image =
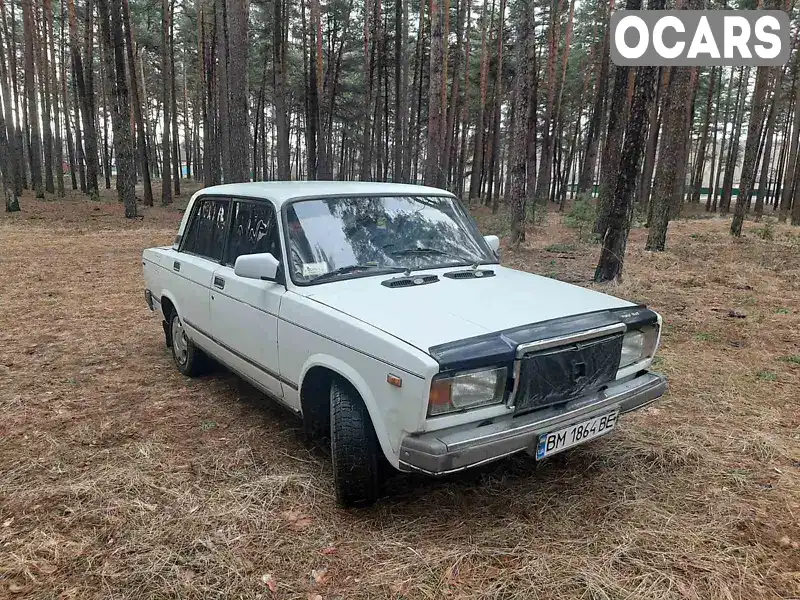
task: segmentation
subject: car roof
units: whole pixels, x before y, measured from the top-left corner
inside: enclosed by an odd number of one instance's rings
[[[288,201],[301,198],[314,197],[387,195],[423,195],[454,196],[446,190],[426,186],[407,184],[371,182],[313,181],[270,181],[268,182],[252,182],[225,184],[203,188],[194,194],[193,199],[199,196],[210,195],[236,196],[257,199],[270,200],[279,206]]]

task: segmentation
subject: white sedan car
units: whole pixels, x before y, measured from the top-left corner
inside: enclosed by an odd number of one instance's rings
[[[189,202],[173,245],[143,250],[146,302],[163,320],[164,332],[178,369],[188,377],[200,373],[209,356],[301,416],[309,438],[330,442],[337,498],[346,507],[372,503],[380,492],[382,461],[400,470],[435,475],[451,473],[525,450],[539,460],[612,431],[620,414],[648,405],[666,392],[666,378],[649,370],[660,339],[661,317],[650,309],[604,294],[499,265],[497,236],[483,236],[455,196],[440,189],[402,184],[326,182],[273,182],[218,185],[198,191]]]

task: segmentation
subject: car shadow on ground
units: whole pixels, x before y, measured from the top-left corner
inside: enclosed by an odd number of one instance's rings
[[[446,518],[450,513],[454,519],[463,519],[465,506],[474,514],[492,513],[496,509],[505,511],[512,504],[519,503],[523,515],[546,503],[551,509],[560,502],[557,498],[545,502],[546,497],[567,496],[570,504],[597,492],[597,484],[606,489],[609,483],[602,481],[603,475],[624,467],[609,462],[602,449],[607,440],[597,439],[588,444],[540,461],[523,452],[483,465],[441,477],[399,472],[386,463],[383,493],[374,506],[353,511],[363,519],[382,521],[390,515],[394,518],[412,518],[430,511],[435,504],[437,514]],[[223,378],[238,398],[239,405],[246,409],[253,421],[262,421],[271,428],[286,433],[281,438],[284,454],[301,458],[304,463],[311,463],[310,470],[318,485],[326,490],[333,502],[333,484],[330,449],[320,442],[308,442],[304,437],[300,418],[223,367],[216,367],[210,377]]]

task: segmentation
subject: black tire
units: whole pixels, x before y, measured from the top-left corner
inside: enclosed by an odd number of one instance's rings
[[[207,357],[185,334],[182,323],[179,316],[174,310],[169,317],[170,345],[174,361],[179,371],[184,375],[190,377],[195,377],[204,373],[207,365]]]
[[[379,496],[381,480],[380,471],[380,458],[382,453],[368,411],[362,400],[351,386],[340,380],[334,380],[330,388],[331,430],[331,448],[335,489],[338,502],[345,507],[363,507],[373,504]]]

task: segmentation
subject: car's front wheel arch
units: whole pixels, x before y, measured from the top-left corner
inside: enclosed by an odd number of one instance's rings
[[[366,408],[376,435],[379,446],[386,460],[397,469],[399,457],[391,442],[390,435],[385,426],[379,407],[367,384],[357,371],[344,362],[331,356],[319,354],[309,358],[304,367],[300,379],[300,406],[307,435],[319,441],[321,432],[323,438],[327,438],[330,426],[330,384],[336,377],[351,386],[360,397]],[[313,412],[317,417],[312,416],[308,425],[306,425],[306,416]],[[319,415],[324,412],[326,416],[321,420]]]

